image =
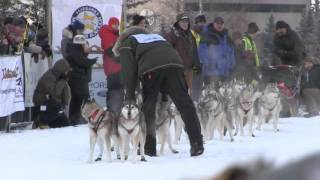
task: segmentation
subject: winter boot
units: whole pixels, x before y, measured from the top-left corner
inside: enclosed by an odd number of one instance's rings
[[[190,153],[191,157],[194,156],[198,156],[202,154],[203,154],[204,150],[203,142],[202,137],[201,139],[192,143],[191,142],[191,146]]]
[[[151,135],[147,135],[146,138],[145,149],[145,154],[149,156],[157,156],[156,149],[156,139],[155,137]]]

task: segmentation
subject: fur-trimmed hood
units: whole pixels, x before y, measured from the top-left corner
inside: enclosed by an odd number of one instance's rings
[[[137,26],[133,26],[127,29],[123,32],[120,35],[112,50],[114,54],[116,57],[120,56],[119,48],[121,47],[121,43],[129,37],[129,36],[137,34],[150,34],[150,32],[146,29],[142,27]]]

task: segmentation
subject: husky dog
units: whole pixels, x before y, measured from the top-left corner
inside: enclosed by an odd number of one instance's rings
[[[277,127],[280,111],[281,111],[280,92],[278,88],[276,83],[268,83],[263,93],[263,94],[259,99],[259,117],[257,129],[260,130],[261,128],[262,123],[266,122],[268,124],[269,120],[273,119],[273,124],[274,130],[275,132],[279,131]]]
[[[178,111],[175,105],[173,104],[175,103],[171,103],[169,109],[169,115],[171,119],[172,121],[173,119],[174,124],[175,134],[174,138],[174,142],[175,144],[179,144],[180,143],[182,131],[184,127],[184,123],[179,112]]]
[[[164,153],[165,142],[166,143],[168,143],[169,149],[170,149],[172,153],[178,153],[178,151],[173,148],[172,143],[171,135],[170,130],[171,121],[170,114],[170,104],[172,104],[168,101],[163,101],[159,100],[157,103],[156,108],[156,123],[157,135],[159,139],[159,143],[161,144],[160,153],[162,156]]]
[[[228,127],[224,130],[228,130],[230,134],[231,132],[229,130],[234,128],[235,120],[237,117],[236,113],[237,113],[236,109],[237,99],[239,95],[239,91],[244,87],[238,86],[240,85],[235,82],[237,81],[231,81],[227,84],[229,85],[224,85],[220,87],[219,91],[221,94],[225,103],[226,122],[227,120],[229,127],[228,129]],[[233,141],[233,138],[231,138],[231,141]],[[232,135],[229,136],[232,137]]]
[[[243,130],[244,125],[248,122],[249,124],[249,133],[252,137],[256,137],[255,136],[253,133],[254,113],[254,103],[259,96],[261,96],[261,93],[259,92],[255,92],[254,88],[252,84],[249,85],[241,91],[240,95],[239,95],[236,109],[238,118],[236,120],[236,129],[235,136],[238,132],[239,128],[240,125],[240,132],[242,137],[244,133]]]
[[[146,126],[145,121],[141,112],[136,104],[128,103],[124,103],[124,104],[121,110],[119,119],[118,124],[118,140],[120,147],[120,157],[123,162],[128,157],[128,153],[130,145],[130,139],[132,142],[132,148],[133,162],[136,162],[137,158],[138,148],[140,142],[140,147],[141,161],[146,161],[145,157],[143,156],[145,155],[144,150],[146,135]]]
[[[91,163],[93,160],[93,156],[95,145],[98,142],[99,147],[100,151],[99,155],[96,161],[101,160],[102,154],[103,154],[104,146],[106,146],[107,156],[107,161],[111,162],[111,140],[113,133],[114,135],[113,124],[114,116],[108,111],[106,111],[96,103],[94,99],[93,100],[89,100],[83,103],[81,109],[81,113],[84,118],[88,121],[88,124],[90,136],[90,151],[89,158],[88,162]]]
[[[227,129],[229,133],[231,141],[233,141],[232,132],[231,134],[232,125],[228,122],[226,118],[225,107],[222,96],[217,92],[214,90],[210,90],[212,91],[208,91],[206,97],[203,99],[201,107],[205,110],[201,113],[206,113],[204,117],[208,117],[208,119],[205,131],[205,135],[207,139],[212,140],[212,139],[214,135],[214,130],[217,129],[220,135],[220,139],[222,140],[224,135],[224,127],[227,127]]]
[[[202,134],[206,136],[206,132],[209,116],[208,109],[205,108],[207,107],[206,105],[208,102],[207,96],[212,93],[215,92],[214,85],[213,83],[208,85],[203,88],[199,99],[199,102],[196,107],[199,118],[200,124],[201,126],[201,130]]]

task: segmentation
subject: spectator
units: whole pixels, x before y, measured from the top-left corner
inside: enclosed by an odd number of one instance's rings
[[[35,123],[42,127],[46,125],[52,128],[67,126],[70,124],[65,114],[65,107],[69,104],[70,98],[70,90],[67,82],[68,76],[70,69],[68,62],[64,60],[59,60],[54,64],[53,68],[49,69],[39,80],[34,93],[33,101],[37,110],[38,118],[39,121]]]
[[[305,48],[300,38],[296,32],[292,30],[288,24],[283,21],[279,21],[276,23],[276,27],[274,39],[274,53],[277,58],[279,58],[278,62],[273,62],[273,64],[282,64],[289,65],[298,66],[302,65],[302,62],[305,56]]]
[[[147,27],[148,23],[145,16],[141,16],[137,14],[133,16],[132,19],[132,26],[139,26],[145,28]]]
[[[103,26],[102,27],[99,31],[99,35],[101,39],[101,46],[104,51],[103,58],[103,63],[105,75],[107,76],[107,93],[106,100],[107,108],[117,114],[120,110],[122,104],[123,98],[123,89],[122,85],[120,81],[120,74],[121,66],[113,57],[112,49],[114,45],[117,40],[119,33],[119,20],[115,17],[111,17],[109,20],[108,24]]]
[[[191,96],[193,100],[193,101],[198,102],[199,98],[200,97],[203,85],[203,78],[201,71],[194,71],[193,76],[192,85]],[[200,15],[195,18],[195,24],[193,27],[192,31],[191,31],[196,41],[197,49],[199,46],[203,30],[204,25],[205,27],[206,22],[206,18],[204,15]],[[201,64],[200,67],[202,66]]]
[[[301,85],[302,93],[302,98],[304,102],[306,105],[306,107],[308,114],[305,115],[305,117],[310,117],[319,115],[320,107],[320,66],[317,62],[315,58],[309,57],[304,62],[304,68],[302,78],[302,87]]]
[[[177,14],[176,21],[171,29],[171,31],[166,34],[165,33],[165,37],[170,44],[176,49],[180,56],[184,65],[184,73],[188,88],[191,92],[193,76],[193,71],[195,71],[199,72],[201,67],[200,68],[200,64],[197,50],[196,41],[191,32],[190,26],[190,20],[188,15],[184,13],[181,14]]]
[[[135,102],[135,91],[139,78],[142,82],[143,103],[142,108],[145,117],[147,128],[147,134],[145,148],[145,154],[152,156],[156,156],[156,133],[155,118],[156,102],[160,91],[170,96],[179,111],[184,122],[186,131],[189,137],[191,148],[190,152],[191,156],[196,156],[201,155],[204,151],[199,119],[198,119],[194,105],[188,93],[185,80],[183,76],[183,67],[179,55],[172,47],[162,36],[155,34],[150,34],[143,28],[133,26],[125,31],[120,37],[114,48],[113,48],[116,55],[120,55],[120,61],[122,68],[121,74],[122,74],[126,96],[126,101]]]
[[[199,46],[201,35],[203,31],[203,27],[205,26],[206,22],[206,17],[203,15],[198,15],[195,19],[195,23],[193,27],[192,31],[191,31],[196,40],[197,47]]]
[[[73,22],[65,28],[64,28],[62,33],[61,48],[61,52],[64,58],[66,58],[66,54],[67,44],[72,44],[73,38],[75,35],[79,34],[83,34],[84,28],[84,24],[77,20],[76,20]]]
[[[224,81],[229,78],[233,70],[235,62],[234,48],[231,39],[228,34],[228,30],[224,26],[224,19],[221,17],[215,17],[214,22],[205,26],[204,31],[203,37],[200,42],[199,49],[199,56],[203,66],[202,71],[204,78],[204,83],[206,84],[215,83],[215,87],[218,87],[217,82],[220,81]]]
[[[4,55],[9,53],[9,43],[7,30],[4,24],[4,18],[2,17],[0,17],[0,55]]]
[[[67,43],[66,54],[66,58],[70,65],[72,69],[68,83],[69,83],[71,90],[71,100],[69,110],[69,118],[72,125],[76,125],[79,124],[81,116],[80,110],[83,100],[89,98],[89,89],[88,84],[91,80],[91,70],[92,66],[98,59],[90,59],[87,57],[88,55],[85,51],[85,49],[87,42],[84,36],[79,34],[74,37],[72,43]]]
[[[236,51],[236,55],[237,59],[235,68],[234,72],[234,76],[238,79],[244,80],[248,84],[253,82],[257,82],[259,80],[258,73],[258,69],[260,66],[260,62],[258,53],[256,45],[254,41],[259,30],[258,26],[253,22],[248,24],[248,29],[246,33],[244,35],[242,39],[242,43],[241,44],[237,44],[237,42],[234,42]]]

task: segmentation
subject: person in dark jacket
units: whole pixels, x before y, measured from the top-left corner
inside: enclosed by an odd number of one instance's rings
[[[65,114],[65,107],[69,104],[70,98],[70,89],[68,83],[67,84],[68,75],[71,69],[68,62],[62,59],[58,61],[54,64],[53,68],[49,69],[39,80],[34,93],[33,98],[33,102],[35,106],[39,118],[39,122],[34,122],[39,124],[37,125],[47,125],[52,128],[59,127],[68,126],[69,122]]]
[[[74,36],[79,34],[83,34],[84,28],[85,28],[83,23],[78,20],[76,20],[69,25],[63,29],[62,33],[61,48],[61,52],[63,56],[63,58],[66,58],[66,53],[67,55],[66,49],[67,51],[67,45],[72,43],[73,39]]]
[[[224,81],[228,79],[232,73],[234,68],[235,62],[235,57],[233,44],[231,39],[228,34],[228,30],[224,26],[224,19],[221,17],[216,17],[213,22],[206,25],[204,29],[203,36],[200,41],[199,50],[199,54],[200,60],[202,64],[202,71],[204,78],[204,83],[207,84],[214,83],[216,88],[218,87],[217,82],[220,81]]]
[[[109,20],[108,25],[104,25],[99,31],[99,35],[101,39],[101,46],[104,51],[103,58],[103,65],[105,74],[107,77],[107,92],[106,99],[107,109],[108,109],[116,113],[118,113],[120,110],[123,99],[123,88],[120,79],[120,73],[121,67],[120,63],[115,60],[112,56],[112,49],[114,45],[117,40],[119,33],[119,20],[115,17],[111,17]]]
[[[187,87],[183,72],[184,67],[178,54],[166,40],[161,36],[157,34],[149,34],[146,29],[134,26],[125,31],[120,37],[114,48],[114,55],[120,55],[120,61],[122,68],[122,74],[124,86],[126,94],[126,101],[135,102],[135,91],[139,80],[141,80],[143,101],[142,110],[145,117],[147,128],[147,134],[145,148],[145,154],[152,156],[156,156],[156,139],[155,112],[158,93],[161,92],[169,95],[179,111],[185,124],[185,128],[188,135],[191,146],[190,152],[191,156],[197,156],[202,154],[204,150],[199,120],[193,103],[188,93]]]
[[[277,58],[279,58],[278,63],[276,58],[273,63],[273,64],[277,65],[278,64],[290,65],[294,66],[298,66],[302,65],[302,62],[305,56],[305,48],[300,38],[297,33],[290,28],[289,24],[283,21],[279,21],[276,23],[276,27],[274,39],[274,53]]]
[[[70,104],[69,109],[69,119],[73,126],[79,124],[81,116],[80,110],[83,100],[88,99],[90,95],[89,94],[89,89],[88,84],[91,80],[91,70],[92,66],[97,60],[97,58],[92,59],[88,58],[88,54],[86,53],[87,49],[86,47],[87,43],[86,38],[82,35],[76,35],[73,39],[72,43],[67,44],[66,53],[66,58],[70,65],[72,69],[68,83],[69,83],[71,90],[71,95],[72,95]]]
[[[163,36],[167,39],[167,40],[178,52],[183,62],[185,78],[188,86],[189,91],[192,87],[193,74],[193,70],[200,71],[200,63],[198,55],[197,47],[195,38],[192,34],[190,27],[191,27],[190,22],[189,16],[187,14],[183,13],[176,16],[176,22],[171,29],[172,30]]]
[[[302,78],[302,84],[301,88],[302,98],[304,102],[306,105],[306,107],[308,114],[305,115],[305,117],[310,117],[314,116],[319,115],[320,107],[320,65],[315,63],[317,63],[315,59],[311,57],[308,57],[304,62],[304,68]]]

